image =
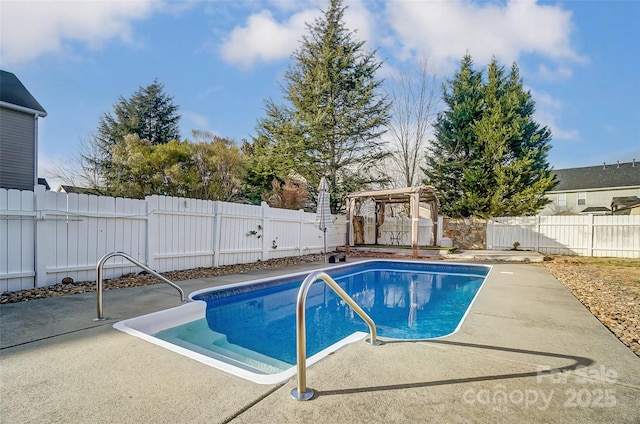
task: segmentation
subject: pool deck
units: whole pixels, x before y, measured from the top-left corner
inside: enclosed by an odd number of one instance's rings
[[[296,385],[296,378],[279,385],[259,385],[225,373],[112,328],[113,322],[178,305],[177,292],[165,284],[104,292],[105,322],[96,322],[96,294],[90,293],[0,306],[0,423],[345,423],[350,422],[395,423],[435,422],[440,423],[640,423],[640,359],[611,333],[539,263],[497,262],[458,333],[438,340],[413,342],[388,342],[381,346],[369,346],[363,339],[336,352],[307,369],[307,385],[317,393],[309,402],[291,400],[290,392]],[[189,293],[202,288],[324,267],[320,262],[276,270],[252,272],[178,283]]]

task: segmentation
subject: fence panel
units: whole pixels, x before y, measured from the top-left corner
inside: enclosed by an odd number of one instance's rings
[[[34,259],[34,244],[35,220],[34,201],[33,192],[0,189],[0,291],[14,291],[34,287],[35,268]]]
[[[141,200],[92,196],[51,192],[36,192],[36,200],[41,218],[38,222],[38,253],[39,271],[37,286],[59,283],[63,277],[70,277],[77,281],[89,281],[95,279],[95,268],[99,259],[105,254],[115,250],[124,251],[144,261],[146,250],[146,204]],[[104,267],[106,279],[130,272],[135,272],[137,268],[122,258],[114,257]]]
[[[639,258],[640,254],[640,216],[606,216],[584,215],[582,216],[547,216],[525,217],[499,217],[488,221],[487,228],[487,248],[491,250],[504,250],[513,248],[513,243],[518,242],[520,249],[535,250],[543,253],[588,256],[606,256]]]
[[[265,232],[263,225],[263,212],[260,206],[220,202],[218,213],[220,221],[218,262],[216,266],[255,262],[262,259],[263,243]]]
[[[291,210],[272,208],[263,203],[264,215],[266,220],[263,226],[266,229],[264,242],[266,245],[267,259],[280,258],[290,256],[295,256],[300,254],[301,218],[299,210]]]
[[[346,216],[342,215],[337,215],[339,216],[334,216],[334,223],[333,227],[327,230],[327,245],[329,250],[335,250],[337,247],[344,246],[346,242]]]
[[[316,213],[302,212],[301,218],[302,222],[301,228],[302,232],[300,241],[301,255],[322,253],[324,250],[324,233],[320,230],[316,221]],[[337,237],[337,232],[340,225],[334,218],[333,226],[327,229],[326,234],[328,251],[335,250]],[[340,245],[344,245],[346,239],[342,238]]]
[[[410,218],[398,217],[386,217],[383,224],[379,230],[378,244],[400,245],[411,246],[412,223]],[[433,222],[429,219],[420,219],[419,222],[418,246],[428,246],[432,244],[431,238],[433,229]],[[375,244],[375,217],[364,217],[364,240],[365,244]]]
[[[152,268],[159,272],[207,267],[213,266],[214,254],[213,232],[215,215],[215,202],[202,200],[161,196],[150,196],[146,199],[147,205],[147,213],[149,217],[147,231],[153,234],[152,241],[149,245],[151,250],[148,255]]]
[[[594,216],[593,229],[593,239],[592,256],[625,257],[640,258],[640,216],[622,215],[614,215],[612,216]]]
[[[492,250],[503,250],[512,248],[517,241],[522,249],[525,246],[536,251],[539,244],[538,229],[538,221],[537,217],[502,217],[487,221],[487,249]]]

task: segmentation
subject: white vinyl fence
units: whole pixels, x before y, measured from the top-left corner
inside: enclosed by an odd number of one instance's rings
[[[236,264],[323,252],[323,234],[315,224],[315,213],[271,208],[264,203],[260,206],[159,196],[151,196],[141,200],[61,193],[46,191],[43,186],[38,186],[35,192],[0,189],[0,292],[32,288],[59,283],[63,277],[70,277],[77,281],[95,281],[97,261],[105,254],[114,251],[124,251],[159,272]],[[110,278],[140,270],[122,258],[114,257],[104,265],[105,277]],[[327,230],[328,250],[344,245],[346,225],[343,218],[337,217],[334,227]]]
[[[553,216],[507,217],[495,218],[487,222],[487,250],[504,250],[513,248],[514,243],[518,241],[520,249],[533,250],[543,253],[587,256],[640,258],[640,216],[618,215],[583,215],[579,216]]]
[[[389,217],[387,216],[379,230],[378,244],[401,245],[411,245],[412,229],[412,223],[411,218],[403,217]],[[419,219],[418,236],[418,246],[425,246],[433,245],[432,237],[433,227],[433,223],[431,219]],[[375,225],[376,227],[375,217],[369,216],[364,216],[364,244],[375,244]]]

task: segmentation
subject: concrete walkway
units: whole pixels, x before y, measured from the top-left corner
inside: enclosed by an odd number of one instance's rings
[[[111,328],[113,322],[177,305],[176,291],[165,284],[108,291],[104,295],[106,322],[92,322],[96,314],[95,293],[62,297],[0,306],[0,423],[350,423],[354,422],[397,423],[433,422],[438,423],[640,423],[640,360],[592,316],[544,267],[535,264],[497,263],[458,334],[427,342],[389,342],[376,348],[361,341],[345,347],[307,369],[307,385],[317,392],[312,401],[300,402],[291,399],[289,393],[296,385],[295,378],[281,385],[260,385],[235,377]],[[211,286],[318,268],[325,264],[308,264],[275,271],[261,271],[179,283],[187,292]]]

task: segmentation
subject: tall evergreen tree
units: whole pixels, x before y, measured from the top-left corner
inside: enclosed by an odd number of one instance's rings
[[[142,140],[147,140],[153,145],[164,144],[172,140],[180,140],[178,106],[173,103],[173,98],[164,92],[164,84],[160,83],[156,79],[153,83],[145,87],[140,87],[130,98],[126,99],[120,96],[113,108],[113,113],[105,113],[100,117],[97,137],[101,144],[110,146],[123,140],[126,135],[135,134]]]
[[[119,171],[113,164],[112,160],[114,147],[123,144],[126,136],[135,135],[141,140],[145,140],[152,145],[166,144],[170,141],[180,139],[178,106],[173,103],[173,98],[164,92],[164,85],[156,80],[146,87],[140,87],[130,98],[119,97],[118,101],[113,107],[113,111],[104,113],[100,118],[96,134],[93,138],[92,142],[95,146],[91,149],[92,155],[83,158],[84,165],[94,168],[93,172],[99,175],[104,191],[108,194],[110,181],[120,178]]]
[[[482,74],[473,69],[473,61],[470,55],[466,55],[461,62],[460,70],[455,74],[453,79],[447,82],[448,86],[443,86],[443,101],[446,106],[445,110],[439,114],[434,126],[435,130],[436,140],[432,142],[426,159],[426,183],[433,185],[437,189],[442,212],[450,216],[465,216],[466,212],[459,201],[463,196],[463,188],[461,184],[465,168],[469,166],[475,155],[478,147],[477,137],[472,130],[472,124],[481,117],[482,109]]]
[[[483,81],[482,74],[473,70],[472,58],[468,55],[463,58],[459,72],[443,88],[447,109],[439,116],[436,126],[436,138],[430,150],[426,172],[426,182],[435,186],[440,194],[442,211],[449,216],[458,217],[478,216],[482,217],[527,215],[534,214],[547,203],[544,193],[554,187],[555,179],[547,161],[551,131],[533,120],[535,105],[530,93],[524,90],[518,67],[514,62],[508,75],[494,58],[487,68],[487,79]]]
[[[364,41],[354,40],[354,34],[344,26],[344,8],[339,0],[331,0],[329,9],[311,25],[307,25],[308,33],[303,36],[300,48],[291,56],[296,62],[285,75],[286,84],[284,88],[286,104],[279,106],[270,100],[266,102],[267,116],[258,122],[253,154],[252,164],[261,164],[250,177],[258,186],[269,187],[274,176],[284,182],[291,173],[305,177],[310,189],[315,190],[321,177],[326,176],[330,182],[332,212],[342,211],[347,193],[381,179],[370,171],[378,161],[386,155],[381,138],[389,118],[389,103],[386,97],[378,93],[382,82],[374,77],[381,64],[375,60],[375,51],[363,51]]]

